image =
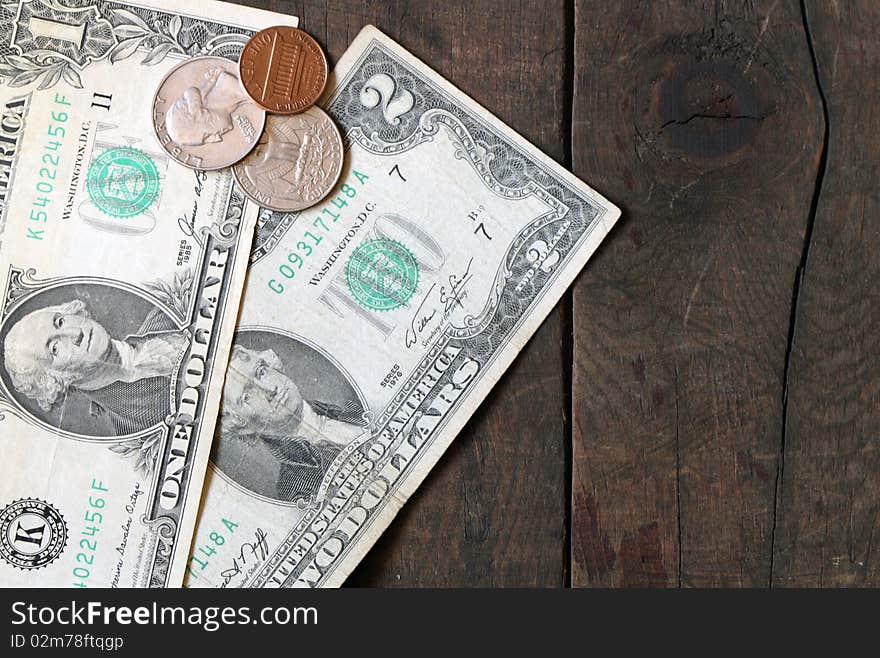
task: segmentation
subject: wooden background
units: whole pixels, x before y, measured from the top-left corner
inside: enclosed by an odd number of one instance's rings
[[[335,62],[364,24],[373,23],[623,209],[623,217],[570,291],[347,584],[363,586],[879,586],[880,564],[873,548],[880,506],[880,383],[877,284],[880,279],[880,104],[880,4],[874,0],[825,1],[557,0],[396,2],[243,0],[247,4],[298,15]]]

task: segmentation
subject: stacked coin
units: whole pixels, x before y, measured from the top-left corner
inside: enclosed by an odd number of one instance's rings
[[[166,152],[175,160],[188,167],[201,170],[215,170],[233,166],[234,176],[245,193],[262,207],[282,211],[297,211],[314,205],[329,194],[340,177],[343,161],[343,147],[340,133],[328,115],[315,104],[325,90],[329,74],[327,59],[318,43],[303,30],[279,25],[260,31],[244,46],[238,65],[221,57],[200,57],[187,60],[170,71],[160,84],[154,99],[153,121],[156,134]]]

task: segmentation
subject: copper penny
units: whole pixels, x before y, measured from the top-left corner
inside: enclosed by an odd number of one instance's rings
[[[296,28],[285,26],[266,28],[254,35],[245,46],[240,57],[239,68],[242,85],[253,100],[268,111],[280,114],[293,114],[301,112],[315,104],[322,94],[326,86],[329,72],[327,59],[319,44],[308,34]]]

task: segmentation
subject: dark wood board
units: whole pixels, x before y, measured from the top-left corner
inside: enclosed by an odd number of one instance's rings
[[[572,584],[601,586],[767,586],[770,578],[777,462],[781,445],[783,392],[792,292],[808,219],[824,126],[799,5],[795,2],[578,2],[575,14],[575,58],[573,170],[623,207],[623,217],[574,288]]]
[[[875,303],[880,275],[880,197],[878,193],[880,145],[877,128],[880,123],[880,83],[877,73],[880,62],[880,5],[872,0],[842,3],[806,2],[822,90],[827,98],[829,121],[827,167],[820,187],[812,234],[799,291],[791,358],[784,461],[780,483],[779,520],[774,563],[774,584],[789,586],[880,586],[880,570],[874,546],[880,508],[880,370],[878,366],[880,306]]]

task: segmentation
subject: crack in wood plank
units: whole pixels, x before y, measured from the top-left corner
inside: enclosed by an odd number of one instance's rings
[[[786,442],[788,427],[788,403],[791,359],[796,333],[803,278],[806,271],[818,207],[825,175],[830,137],[830,115],[826,96],[822,83],[805,0],[799,0],[805,37],[813,68],[813,72],[821,104],[824,128],[820,157],[800,259],[794,281],[788,339],[784,366],[782,400],[782,430],[778,457],[773,509],[770,552],[770,565],[768,577],[768,587],[773,587],[779,512],[783,482]]]

